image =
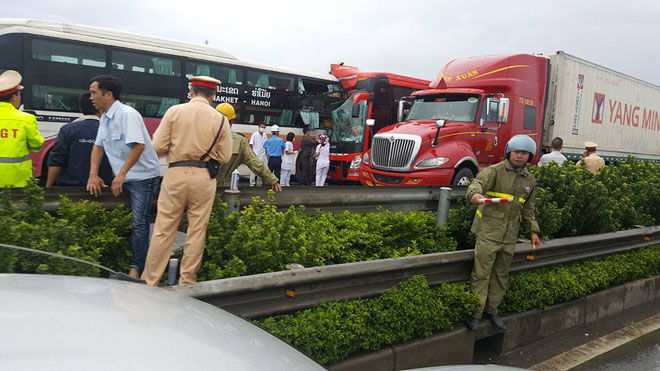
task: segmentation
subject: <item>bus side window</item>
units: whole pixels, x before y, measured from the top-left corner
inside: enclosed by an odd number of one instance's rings
[[[294,87],[295,78],[289,76],[278,74],[270,73],[263,71],[253,71],[247,71],[248,85],[258,88],[292,92],[296,90]]]
[[[101,48],[83,45],[79,45],[74,43],[62,42],[36,38],[32,40],[32,59],[58,63],[74,64],[95,67],[106,67],[105,49]]]
[[[122,95],[122,102],[136,109],[143,117],[152,118],[159,118],[163,116],[167,110],[172,106],[180,103],[179,98],[149,96],[145,95],[127,94],[129,95]]]
[[[341,86],[337,83],[329,83],[325,81],[316,81],[309,79],[303,78],[299,78],[298,89],[299,94],[318,95],[326,94],[327,95],[341,90]]]
[[[251,106],[247,105],[245,108],[244,123],[257,125],[263,123],[268,126],[273,125],[277,125],[283,127],[292,127],[295,123],[292,110]]]
[[[81,94],[87,92],[87,90],[52,86],[38,85],[32,85],[32,100],[34,109],[38,109],[71,112],[79,112],[79,108],[78,101]]]
[[[8,53],[0,53],[0,68],[15,69],[20,69],[23,52],[22,36],[18,34],[6,34],[4,35],[0,35],[0,50],[7,51],[13,51]],[[4,70],[0,72],[1,74]]]
[[[125,70],[135,72],[171,76],[180,76],[180,61],[175,59],[162,57],[161,56],[136,53],[119,50],[112,50],[112,60],[113,68],[120,70]]]
[[[205,62],[190,61],[186,61],[185,75],[188,79],[193,76],[209,76],[217,79],[221,81],[221,84],[238,85],[243,85],[243,72],[241,69]]]
[[[374,90],[374,101],[372,111],[372,118],[375,119],[377,126],[382,127],[389,125],[395,122],[396,110],[394,106],[394,100],[392,96],[392,89],[391,85],[382,83],[377,85]]]

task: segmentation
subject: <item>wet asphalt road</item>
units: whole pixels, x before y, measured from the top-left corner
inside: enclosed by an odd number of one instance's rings
[[[660,371],[660,330],[653,332],[611,351],[573,369],[570,371]]]

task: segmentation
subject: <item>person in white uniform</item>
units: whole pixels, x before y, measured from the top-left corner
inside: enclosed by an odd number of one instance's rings
[[[329,139],[327,135],[320,135],[318,139],[319,143],[316,148],[316,155],[317,160],[316,169],[316,186],[323,186],[325,182],[329,168],[330,161],[329,160]]]
[[[266,132],[265,134],[266,125],[262,123],[259,126],[258,131],[254,132],[251,136],[249,141],[249,145],[260,160],[266,164],[267,162],[266,152],[263,146],[264,142],[268,139]],[[250,186],[262,186],[262,179],[255,174],[254,172],[250,172]]]
[[[292,132],[287,134],[284,153],[282,156],[281,173],[281,177],[280,182],[281,186],[290,186],[290,179],[293,168],[295,152],[293,145],[293,141],[296,135]]]

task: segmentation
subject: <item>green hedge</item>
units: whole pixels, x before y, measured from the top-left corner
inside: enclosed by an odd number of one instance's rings
[[[454,323],[464,320],[477,308],[478,298],[469,292],[465,284],[445,284],[430,288],[423,276],[416,276],[375,298],[324,303],[315,308],[301,311],[293,314],[276,316],[254,321],[254,323],[302,350],[319,362],[326,364],[337,362],[358,351],[371,351],[380,349],[387,345],[430,336],[436,332],[451,329]]]
[[[105,210],[100,203],[83,201],[78,203],[73,203],[65,197],[61,197],[61,204],[55,216],[43,211],[43,191],[33,182],[23,189],[23,208],[19,209],[13,206],[11,200],[11,191],[7,188],[0,190],[0,243],[18,245],[70,256],[97,263],[119,270],[127,270],[130,253],[130,213],[123,206],[112,210]],[[97,276],[102,275],[98,268],[65,260],[24,252],[0,248],[0,272],[33,273],[43,273],[71,275]]]
[[[451,329],[455,324],[469,317],[476,310],[478,298],[470,293],[466,283],[445,284],[429,288],[423,276],[417,276],[401,283],[399,288],[389,290],[382,295],[374,298],[325,303],[313,308],[290,314],[280,315],[252,321],[257,325],[270,332],[305,352],[320,363],[327,364],[338,362],[357,352],[379,350],[388,345],[404,342],[413,339],[428,337],[437,332]],[[583,297],[591,293],[632,280],[660,275],[660,245],[637,251],[513,274],[503,303],[500,308],[503,312],[524,312],[535,308],[544,309],[551,305]]]
[[[225,216],[226,205],[217,199],[208,228],[207,243],[203,265],[197,278],[205,280],[283,270],[286,264],[297,263],[307,267],[363,261],[450,251],[456,250],[456,242],[448,236],[446,228],[437,228],[433,213],[413,211],[407,212],[393,212],[386,210],[363,214],[346,212],[339,214],[321,212],[311,215],[303,215],[303,207],[292,207],[283,212],[259,198],[254,198],[252,204],[238,213]]]
[[[218,198],[208,227],[206,252],[198,280],[205,280],[283,270],[286,264],[297,263],[308,267],[451,251],[456,249],[456,242],[448,236],[446,229],[436,227],[434,214],[423,212],[391,212],[386,210],[365,214],[317,212],[313,215],[304,215],[302,207],[292,207],[284,213],[256,197],[252,205],[237,213],[225,216],[226,205]],[[115,270],[126,272],[131,253],[130,242],[131,223],[129,211],[123,207],[106,211],[100,203],[86,201],[73,203],[63,196],[57,214],[52,215],[43,211],[43,190],[33,182],[23,189],[23,209],[16,209],[11,202],[11,192],[7,188],[0,190],[0,242],[44,250],[96,262]],[[97,276],[101,274],[97,268],[62,260],[0,248],[0,272],[69,274],[76,275]]]
[[[549,267],[513,274],[510,279],[508,288],[500,308],[503,312],[524,312],[535,308],[544,309],[552,305],[580,298],[597,291],[610,287],[619,285],[632,280],[660,275],[660,246],[653,246],[641,250],[573,263]]]
[[[253,204],[240,212],[225,217],[226,205],[218,199],[209,224],[205,257],[198,278],[204,280],[283,270],[287,264],[297,263],[307,267],[424,254],[474,248],[474,236],[469,232],[476,208],[463,199],[458,200],[458,206],[450,211],[448,225],[443,228],[436,228],[434,214],[427,212],[391,212],[386,210],[364,214],[318,212],[314,215],[304,215],[301,207],[292,207],[283,213],[262,199],[255,199]],[[530,166],[537,178],[537,218],[545,239],[615,231],[640,225],[654,225],[660,222],[660,165],[630,159],[615,166],[608,166],[595,175],[568,162],[562,168],[554,164],[538,168]],[[32,182],[24,191],[24,209],[18,210],[12,206],[9,190],[0,192],[0,241],[57,252],[100,263],[116,270],[126,271],[130,253],[130,213],[122,207],[108,212],[95,202],[72,203],[64,198],[56,216],[43,213],[43,191]],[[96,268],[83,268],[71,263],[59,263],[51,259],[24,255],[0,249],[0,271],[59,273],[98,275]]]

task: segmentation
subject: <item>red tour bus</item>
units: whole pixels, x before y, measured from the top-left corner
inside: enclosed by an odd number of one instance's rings
[[[369,149],[372,137],[378,130],[396,122],[398,105],[401,97],[409,96],[413,91],[428,88],[430,81],[388,73],[374,72],[362,72],[358,68],[339,64],[331,64],[331,72],[341,83],[347,98],[339,107],[332,111],[332,129],[327,131],[330,137],[330,168],[327,176],[332,180],[346,182],[359,182],[362,154]],[[367,119],[373,119],[375,124],[369,128],[366,124]]]

